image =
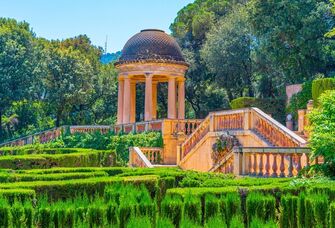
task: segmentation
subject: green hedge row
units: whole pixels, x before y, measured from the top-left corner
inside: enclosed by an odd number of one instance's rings
[[[47,148],[44,146],[39,144],[37,145],[18,146],[12,147],[4,147],[0,148],[0,155],[4,156],[11,155],[23,155],[42,154],[63,154],[78,153],[82,153],[94,151],[95,150],[90,149],[78,148]]]
[[[45,174],[17,173],[0,173],[0,182],[2,183],[13,182],[34,181],[46,181],[61,180],[82,179],[86,178],[99,177],[108,176],[108,173],[103,171],[91,171],[93,172],[88,172],[70,173],[72,172],[64,173],[57,173]]]
[[[317,79],[312,82],[312,97],[315,104],[318,105],[318,99],[322,93],[323,93],[328,90],[334,90],[335,88],[335,78],[323,78],[321,79]]]
[[[248,97],[240,97],[235,99],[230,102],[230,105],[232,109],[238,109],[252,107],[256,107],[268,114],[271,114],[275,119],[280,121],[281,122],[285,121],[285,99],[260,98]]]
[[[31,169],[40,168],[63,167],[76,167],[113,166],[117,164],[115,152],[111,151],[105,151],[91,150],[89,151],[72,153],[68,154],[56,154],[52,155],[48,154],[23,155],[0,156],[0,168],[5,169]]]

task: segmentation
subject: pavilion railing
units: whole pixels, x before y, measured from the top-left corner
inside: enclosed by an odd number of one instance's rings
[[[129,149],[129,163],[128,163],[130,167],[141,167],[152,168],[154,167],[150,161],[146,156],[141,150],[140,148],[136,147],[132,147],[130,148]]]

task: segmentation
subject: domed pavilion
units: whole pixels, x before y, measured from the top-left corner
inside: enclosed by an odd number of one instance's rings
[[[162,30],[152,29],[146,29],[136,34],[128,40],[123,49],[121,57],[115,65],[119,71],[118,82],[118,105],[117,124],[124,124],[136,122],[136,83],[145,83],[145,97],[144,120],[149,121],[157,119],[157,87],[158,83],[168,82],[168,119],[185,119],[185,73],[189,67],[182,55],[181,49],[176,41]]]

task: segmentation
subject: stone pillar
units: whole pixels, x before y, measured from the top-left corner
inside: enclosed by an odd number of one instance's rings
[[[130,88],[131,86],[131,95],[130,106],[131,104],[130,113],[130,121],[131,123],[135,123],[136,121],[136,81],[131,81]]]
[[[178,82],[178,119],[185,119],[185,79],[183,78],[182,80]]]
[[[152,110],[153,104],[152,99],[153,101],[152,90],[152,79],[153,75],[151,74],[146,74],[145,77],[145,112],[144,110],[145,116],[145,121],[151,121],[152,119]]]
[[[176,119],[176,78],[172,77],[168,79],[168,118],[171,119]]]
[[[131,95],[131,85],[130,81],[131,81],[129,77],[125,77],[124,80],[124,89],[123,106],[123,124],[130,123],[130,115],[131,107],[130,103]]]
[[[302,109],[298,110],[298,131],[299,133],[303,133],[304,132],[305,124],[305,119],[306,111],[307,110]]]
[[[118,81],[118,105],[117,120],[117,124],[122,124],[123,122],[123,104],[124,88],[124,81],[119,78]]]
[[[153,100],[152,105],[153,105],[152,108],[152,119],[155,119],[153,120],[157,119],[157,88],[158,82],[156,81],[157,82],[153,82],[152,87],[152,95],[153,93],[152,97],[153,95],[152,100]]]

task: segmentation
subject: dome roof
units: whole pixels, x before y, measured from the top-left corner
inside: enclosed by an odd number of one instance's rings
[[[169,63],[173,63],[185,65],[189,66],[188,65],[182,55],[181,49],[175,39],[170,36],[161,30],[153,29],[146,29],[136,34],[128,40],[123,49],[120,59],[114,64],[117,65],[138,62],[148,62]]]

